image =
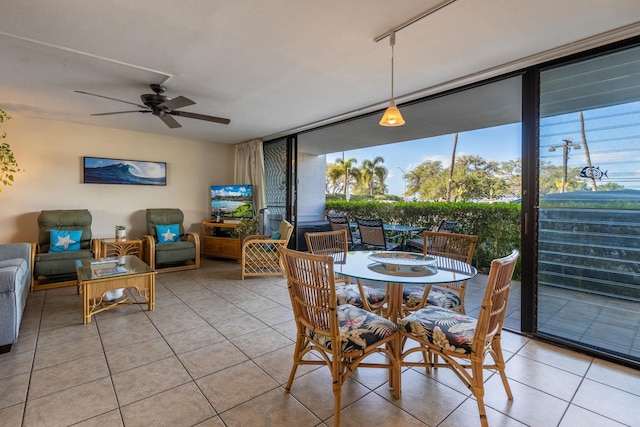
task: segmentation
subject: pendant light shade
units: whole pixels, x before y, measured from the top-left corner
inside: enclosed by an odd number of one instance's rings
[[[379,123],[382,126],[392,127],[397,126],[405,125],[405,121],[402,116],[399,110],[396,106],[394,100],[392,99],[389,106],[385,111],[384,114]]]
[[[405,121],[402,116],[399,110],[396,106],[394,98],[394,54],[393,56],[395,41],[395,32],[390,32],[390,43],[392,51],[391,60],[391,98],[389,103],[389,107],[385,110],[384,114],[379,123],[381,126],[390,127],[401,126],[405,124]]]

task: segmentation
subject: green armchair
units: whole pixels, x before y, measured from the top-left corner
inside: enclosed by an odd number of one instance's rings
[[[97,243],[91,236],[92,215],[87,209],[81,210],[43,210],[38,217],[38,224],[39,228],[38,241],[32,244],[31,257],[31,263],[33,270],[31,285],[32,291],[68,286],[77,285],[76,266],[76,260],[94,258],[97,253]]]
[[[152,268],[159,272],[165,272],[190,269],[196,269],[200,267],[200,241],[198,233],[185,233],[183,224],[184,220],[184,213],[179,209],[146,209],[147,235],[143,236],[143,259]]]

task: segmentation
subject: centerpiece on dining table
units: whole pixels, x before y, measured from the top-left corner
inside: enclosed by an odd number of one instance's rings
[[[417,253],[392,251],[375,252],[367,257],[375,263],[369,265],[369,268],[375,271],[386,274],[405,276],[424,276],[437,273],[437,259],[431,256]]]

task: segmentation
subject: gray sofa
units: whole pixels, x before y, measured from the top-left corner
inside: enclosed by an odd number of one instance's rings
[[[30,290],[31,278],[31,243],[15,243],[13,244],[0,244],[0,353],[9,352],[13,343],[17,342],[21,320],[28,295]]]

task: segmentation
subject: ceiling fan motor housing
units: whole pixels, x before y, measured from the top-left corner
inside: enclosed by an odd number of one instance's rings
[[[163,106],[159,105],[172,99],[164,95],[156,94],[142,94],[141,97],[142,103],[152,109],[154,113],[164,110]]]

